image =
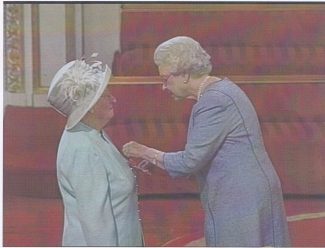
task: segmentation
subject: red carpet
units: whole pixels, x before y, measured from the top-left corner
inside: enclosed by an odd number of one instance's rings
[[[60,246],[61,234],[63,222],[63,208],[61,202],[56,199],[45,199],[28,197],[14,196],[4,200],[4,214],[3,218],[4,226],[4,232],[3,241],[4,246]],[[140,201],[139,205],[146,245],[147,246],[183,246],[202,237],[203,229],[203,213],[198,199],[146,199]],[[319,199],[287,199],[285,202],[289,224],[289,229],[291,236],[293,246],[306,247],[325,247],[325,238],[324,234],[325,226],[325,217],[312,219],[304,219],[298,220],[292,217],[302,216],[300,214],[325,212],[325,200]],[[200,246],[197,242],[195,245]]]

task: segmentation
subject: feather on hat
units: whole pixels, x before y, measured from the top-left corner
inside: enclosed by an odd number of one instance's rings
[[[55,75],[51,83],[48,94],[48,101],[57,111],[67,117],[66,129],[70,129],[74,127],[96,103],[105,90],[112,72],[107,65],[103,68],[101,61],[94,60],[87,63],[84,59],[72,61],[63,66]],[[98,54],[92,54],[91,58],[96,57]]]

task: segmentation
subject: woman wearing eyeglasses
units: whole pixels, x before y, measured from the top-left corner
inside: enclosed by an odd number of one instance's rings
[[[195,175],[199,185],[202,203],[205,213],[205,238],[207,246],[290,246],[287,224],[282,195],[280,180],[264,147],[262,135],[256,112],[251,102],[242,90],[229,79],[210,75],[212,67],[209,56],[198,42],[189,37],[179,36],[164,42],[157,47],[154,54],[155,63],[163,80],[163,88],[170,91],[175,99],[191,98],[197,101],[192,110],[189,123],[187,142],[183,151],[171,152],[163,152],[132,141],[124,145],[123,151],[126,156],[145,159],[165,170],[173,177]]]

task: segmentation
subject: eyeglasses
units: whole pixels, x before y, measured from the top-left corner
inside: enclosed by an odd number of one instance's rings
[[[165,86],[166,87],[169,80],[171,76],[175,76],[172,74],[167,75],[169,76],[162,76],[161,79],[162,77],[163,86]]]

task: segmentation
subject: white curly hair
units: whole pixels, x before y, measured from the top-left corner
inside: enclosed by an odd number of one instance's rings
[[[162,43],[157,47],[154,53],[154,61],[157,66],[165,65],[171,66],[173,74],[178,75],[185,74],[189,74],[195,77],[199,77],[210,73],[212,69],[212,66],[210,60],[210,56],[201,46],[198,42],[191,38],[186,36],[177,36]]]

